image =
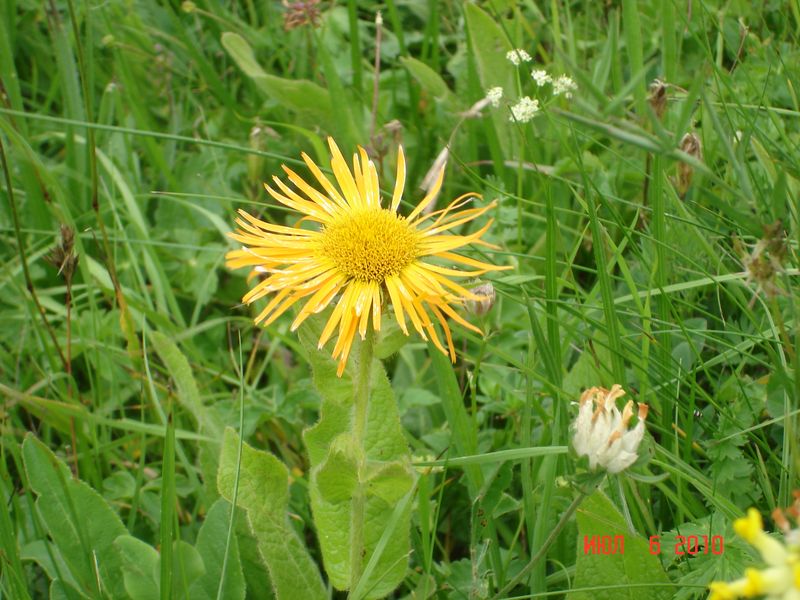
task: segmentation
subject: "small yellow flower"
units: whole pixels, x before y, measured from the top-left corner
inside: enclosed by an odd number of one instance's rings
[[[767,566],[763,569],[747,568],[743,577],[732,582],[712,582],[709,587],[710,591],[709,600],[731,600],[763,596],[769,600],[800,600],[800,537],[798,529],[793,529],[782,510],[776,510],[773,514],[774,519],[784,533],[784,544],[768,534],[763,530],[763,520],[760,513],[754,508],[750,508],[745,517],[738,519],[733,523],[735,532],[758,550]],[[800,497],[796,492],[795,505],[786,511],[798,521]]]
[[[243,248],[227,252],[227,266],[231,268],[252,267],[251,278],[260,273],[268,275],[242,298],[247,305],[270,294],[275,294],[254,321],[268,325],[300,300],[304,301],[290,328],[294,331],[305,319],[334,302],[334,308],[320,337],[319,349],[339,330],[332,357],[339,360],[338,375],[343,373],[356,332],[364,339],[371,320],[373,330],[380,331],[382,310],[389,300],[400,329],[408,336],[407,318],[424,340],[430,338],[436,347],[455,361],[455,352],[446,316],[480,334],[480,330],[461,317],[453,308],[468,300],[479,301],[483,299],[454,282],[452,277],[473,277],[490,271],[512,268],[487,264],[454,252],[472,243],[498,248],[482,240],[492,221],[473,233],[458,236],[450,231],[475,219],[494,208],[496,201],[482,208],[459,210],[475,193],[462,195],[445,208],[426,214],[426,209],[435,201],[442,184],[444,167],[426,197],[406,217],[397,213],[405,186],[406,165],[402,147],[398,153],[397,176],[389,208],[382,207],[376,167],[362,147],[353,158],[352,172],[335,142],[330,137],[331,166],[338,188],[305,153],[301,156],[325,193],[314,188],[290,168],[283,166],[288,178],[302,195],[274,176],[275,188],[264,184],[271,197],[304,215],[293,228],[269,223],[240,210],[239,229],[228,235],[243,244]],[[464,270],[427,262],[432,257],[472,268]],[[440,342],[430,314],[442,325],[448,349]],[[309,221],[312,227],[300,226]]]

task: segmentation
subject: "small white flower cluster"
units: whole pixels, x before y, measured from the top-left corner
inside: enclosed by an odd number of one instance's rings
[[[556,96],[563,94],[568,99],[572,98],[573,92],[577,90],[577,85],[573,79],[566,75],[561,75],[553,81],[553,95]]]
[[[525,50],[521,49],[515,49],[507,52],[506,57],[513,65],[518,66],[522,63],[530,62],[532,58]]]
[[[503,97],[503,88],[498,86],[492,87],[486,90],[486,99],[490,102],[491,106],[495,108],[499,107],[501,98]]]
[[[628,401],[621,414],[616,405],[616,399],[625,395],[625,391],[616,383],[610,390],[598,387],[593,387],[584,391],[580,399],[579,412],[573,426],[574,431],[573,446],[579,456],[588,456],[590,469],[594,470],[600,467],[610,473],[618,473],[626,469],[636,461],[638,447],[644,435],[644,424],[649,408],[646,404],[638,404],[638,421],[634,429],[628,430],[628,425],[633,415],[633,401]]]
[[[545,70],[541,69],[534,69],[531,74],[531,75],[535,82],[538,87],[542,87],[548,83],[552,83],[552,78]]]
[[[524,96],[515,104],[510,107],[511,115],[509,120],[521,123],[525,123],[531,120],[539,111],[539,103],[537,99],[532,99],[528,96]]]

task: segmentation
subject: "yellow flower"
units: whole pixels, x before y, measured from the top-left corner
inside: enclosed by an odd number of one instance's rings
[[[243,244],[243,248],[231,251],[225,256],[229,268],[254,267],[250,277],[260,273],[268,275],[242,298],[247,305],[269,294],[275,294],[254,321],[268,325],[296,303],[304,301],[290,328],[294,331],[308,316],[321,311],[339,297],[318,342],[321,349],[338,327],[338,336],[333,352],[341,377],[357,330],[364,340],[371,319],[373,330],[380,331],[383,306],[390,300],[399,328],[408,336],[406,316],[423,339],[430,339],[444,354],[448,353],[437,335],[430,313],[442,326],[452,361],[456,356],[446,316],[480,334],[480,330],[462,318],[452,307],[468,300],[479,301],[483,299],[454,282],[451,277],[471,277],[507,268],[484,263],[453,252],[471,243],[498,248],[480,239],[492,223],[492,219],[473,234],[455,235],[449,231],[479,217],[497,205],[495,201],[485,207],[459,210],[475,193],[464,194],[444,209],[426,214],[425,209],[435,200],[442,183],[444,168],[425,198],[405,217],[397,213],[405,186],[406,165],[402,147],[398,152],[397,177],[389,208],[381,207],[377,169],[362,147],[353,157],[352,172],[333,139],[329,138],[331,166],[338,188],[304,152],[301,156],[325,193],[311,186],[289,167],[283,166],[288,178],[302,195],[273,176],[277,190],[265,183],[265,188],[275,200],[305,215],[292,227],[268,223],[240,210],[239,229],[228,235]],[[427,262],[434,257],[472,268],[464,270]]]
[[[712,582],[709,587],[710,591],[709,600],[731,600],[762,596],[770,600],[800,600],[800,547],[798,530],[792,528],[783,511],[777,510],[772,515],[785,535],[783,543],[764,532],[761,514],[755,509],[750,507],[746,517],[738,519],[733,523],[735,532],[758,550],[767,566],[763,569],[747,568],[743,577],[732,582]],[[786,511],[797,520],[800,513],[800,495],[796,494],[795,505]]]

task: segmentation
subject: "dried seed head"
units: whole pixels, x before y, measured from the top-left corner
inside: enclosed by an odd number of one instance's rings
[[[482,316],[487,314],[493,307],[496,299],[496,293],[491,283],[486,283],[471,289],[471,292],[482,298],[479,300],[468,300],[466,304],[469,312],[477,316]]]
[[[686,133],[681,140],[680,146],[680,150],[699,160],[702,160],[702,149],[701,142],[698,136],[693,133]],[[692,166],[684,162],[678,163],[678,177],[677,186],[678,192],[681,198],[685,196],[691,184],[694,170]]]
[[[58,269],[59,274],[63,276],[69,286],[78,263],[78,256],[74,251],[74,230],[63,223],[60,227],[61,241],[44,257],[46,261]]]
[[[755,300],[756,294],[762,290],[769,299],[786,293],[779,288],[776,282],[777,278],[784,270],[783,266],[788,250],[784,228],[780,220],[763,227],[764,237],[756,243],[751,252],[748,252],[744,244],[738,237],[734,238],[733,247],[741,259],[744,269],[747,273],[747,282],[756,282],[756,290],[751,305]]]
[[[663,81],[656,79],[649,85],[649,102],[659,121],[662,117],[666,109],[667,99],[667,85]]]
[[[283,0],[283,5],[287,9],[284,15],[284,30],[287,31],[303,26],[310,25],[315,28],[319,25],[321,14],[319,6],[321,0],[307,0],[294,2],[290,2]]]

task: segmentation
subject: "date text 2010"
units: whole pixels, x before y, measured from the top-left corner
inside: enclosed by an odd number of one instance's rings
[[[694,556],[700,554],[708,554],[721,555],[724,551],[724,538],[720,535],[716,535],[709,537],[705,535],[699,536],[695,535],[683,536],[679,535],[675,537],[674,554],[678,556],[687,555]],[[650,554],[656,555],[662,552],[659,536],[651,536],[649,539],[649,548]]]

